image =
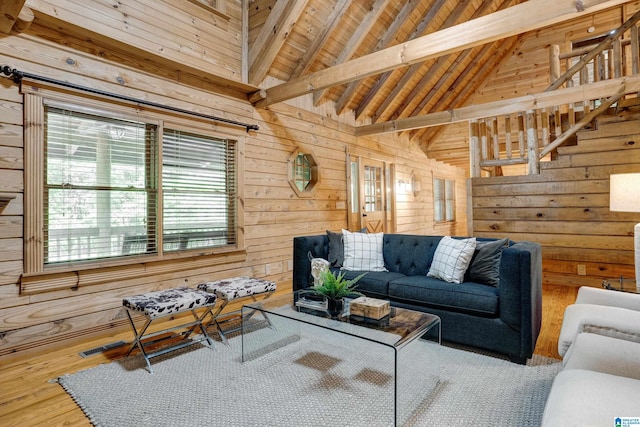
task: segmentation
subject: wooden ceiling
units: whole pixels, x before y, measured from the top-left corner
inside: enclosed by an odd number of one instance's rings
[[[337,114],[353,113],[357,127],[356,134],[363,135],[377,133],[368,130],[384,123],[386,129],[393,129],[395,122],[463,107],[503,61],[512,56],[526,33],[562,21],[576,18],[581,12],[601,9],[625,2],[607,0],[458,0],[254,0],[249,2],[249,83],[265,88],[249,97],[255,106],[262,107],[311,92],[315,106],[331,103]],[[403,131],[426,152],[444,127],[431,125]],[[455,163],[469,162],[458,159]]]
[[[249,8],[250,83],[259,85],[266,76],[285,82],[409,41],[518,4],[525,0],[462,0],[458,1],[438,0],[290,0],[253,0]],[[350,82],[313,92],[314,105],[332,102],[338,115],[352,110],[358,124],[378,123],[461,107],[507,55],[511,54],[520,37],[516,35]],[[426,149],[426,141],[434,140],[439,128],[424,128],[410,131],[410,136]],[[270,54],[262,42],[268,38],[270,31],[276,32],[286,26],[281,33],[283,41],[276,51]],[[257,52],[263,55],[257,59]]]

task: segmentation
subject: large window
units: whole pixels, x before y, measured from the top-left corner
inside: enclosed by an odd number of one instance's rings
[[[163,121],[98,111],[94,108],[85,108],[59,104],[49,105],[45,102],[43,106],[44,135],[42,161],[44,172],[41,186],[42,198],[42,260],[44,265],[58,265],[73,262],[119,258],[134,255],[160,255],[198,248],[226,248],[237,244],[237,176],[236,165],[237,141],[198,131],[182,122],[174,125]]]
[[[439,178],[434,178],[433,182],[434,188],[434,216],[435,222],[450,222],[455,221],[455,182],[454,180]]]

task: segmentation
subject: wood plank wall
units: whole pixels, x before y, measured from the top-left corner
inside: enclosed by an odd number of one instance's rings
[[[544,283],[573,286],[600,286],[603,278],[634,277],[633,256],[633,225],[640,220],[639,214],[609,212],[608,182],[610,173],[640,172],[640,121],[632,113],[621,122],[606,123],[609,119],[599,121],[599,131],[584,131],[580,133],[578,146],[562,149],[556,162],[542,163],[542,173],[538,176],[509,176],[486,179],[473,179],[472,228],[475,235],[496,237],[507,236],[513,239],[539,241],[543,246]],[[634,1],[594,16],[533,32],[474,97],[472,103],[476,104],[543,91],[549,84],[549,45],[554,44],[561,45],[561,52],[567,52],[572,42],[605,33],[617,27],[640,8],[640,2]],[[433,148],[434,152],[460,149],[460,143],[468,141],[468,124],[450,127],[442,134]],[[584,266],[585,275],[578,275],[578,266]],[[505,169],[505,175],[522,171]]]
[[[23,191],[24,185],[23,142],[22,96],[17,86],[7,79],[0,79],[0,193],[15,196],[0,216],[0,356],[24,354],[35,348],[64,345],[68,341],[128,329],[121,303],[122,296],[237,275],[250,275],[275,280],[283,291],[291,287],[292,238],[297,235],[322,233],[347,227],[346,199],[347,195],[346,152],[395,163],[398,179],[408,180],[412,172],[420,177],[423,191],[417,196],[403,194],[398,196],[397,232],[465,235],[467,230],[465,179],[464,171],[432,160],[405,139],[392,135],[357,139],[351,126],[323,115],[302,110],[293,103],[276,105],[266,110],[256,110],[233,90],[225,90],[194,74],[160,66],[140,54],[138,47],[123,51],[121,41],[110,44],[107,36],[98,44],[36,22],[28,32],[0,38],[0,62],[30,73],[48,76],[102,90],[260,125],[260,131],[246,136],[244,159],[244,211],[246,254],[229,262],[196,269],[186,274],[165,274],[66,290],[20,295],[19,284],[23,268]],[[299,144],[313,149],[322,169],[322,182],[313,199],[298,199],[287,181],[287,159]],[[457,223],[434,225],[431,180],[434,174],[457,181]],[[228,0],[227,11],[232,17],[227,28],[229,39],[240,38],[239,1]],[[149,13],[156,14],[160,8],[185,4],[185,14],[175,19],[189,20],[187,2],[159,1]],[[150,19],[146,27],[157,25],[155,42],[163,44],[164,21]],[[103,27],[90,13],[83,24],[90,32]],[[81,3],[83,8],[102,10],[104,2]],[[56,2],[30,1],[31,6],[52,7]],[[189,36],[171,33],[172,43]],[[211,50],[222,44],[209,44]]]

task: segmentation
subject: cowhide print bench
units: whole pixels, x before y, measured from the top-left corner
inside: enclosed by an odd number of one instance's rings
[[[203,321],[212,310],[217,300],[216,294],[186,287],[179,287],[127,297],[122,300],[135,337],[130,349],[127,353],[128,356],[137,347],[141,352],[146,362],[149,373],[154,373],[149,359],[205,340],[213,350],[213,342],[203,325]],[[158,331],[146,334],[152,322],[164,317],[181,313],[190,311],[194,317],[194,321]],[[144,347],[156,342],[148,340],[153,337],[181,329],[186,330],[182,334],[182,339],[173,344],[149,353]],[[146,316],[146,322],[140,329],[136,329],[132,314],[140,314]],[[197,328],[202,332],[202,338],[195,340],[188,339]],[[196,311],[200,309],[202,313],[198,315]]]
[[[214,324],[223,342],[228,345],[228,341],[225,335],[233,331],[239,330],[239,327],[224,330],[221,325],[239,317],[240,309],[229,313],[221,313],[227,304],[240,299],[249,298],[254,301],[258,301],[258,297],[265,299],[269,298],[276,290],[276,283],[271,281],[244,276],[201,283],[196,289],[214,294],[223,301],[212,314],[212,320],[206,325],[208,327]],[[266,321],[270,323],[267,317]]]

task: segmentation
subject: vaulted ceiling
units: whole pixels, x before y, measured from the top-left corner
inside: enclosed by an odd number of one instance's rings
[[[393,0],[289,0],[253,0],[249,8],[250,83],[259,84],[268,76],[286,82],[389,47],[397,45],[518,4],[525,0]],[[338,115],[351,110],[360,124],[377,123],[446,110],[465,105],[466,101],[518,43],[519,35],[502,39],[473,47],[329,88],[313,92],[314,105],[333,102]],[[416,142],[433,140],[440,128],[414,129],[410,135]],[[271,53],[265,44],[270,34],[279,31],[283,42]]]
[[[337,114],[352,113],[358,126],[385,123],[463,107],[503,61],[511,56],[522,41],[525,32],[568,19],[567,14],[575,15],[589,8],[624,3],[600,0],[534,0],[393,0],[254,0],[249,2],[249,83],[266,88],[250,100],[257,106],[264,106],[306,93],[312,93],[314,106],[331,103]],[[426,152],[443,128],[443,126],[406,129],[408,136]],[[421,50],[438,50],[437,46],[426,46],[439,40],[445,45],[438,54],[426,54],[421,58],[403,58]],[[479,29],[464,24],[485,16],[483,23],[494,35],[485,37]],[[278,85],[278,99],[271,96],[274,85]],[[374,58],[394,63],[389,65],[373,62]],[[457,48],[448,46],[456,43],[455,39],[464,39]],[[500,25],[512,27],[500,35]],[[528,20],[535,21],[536,26],[528,27]],[[332,84],[316,85],[321,80]],[[529,15],[520,9],[528,7]],[[369,62],[359,60],[370,57]]]

